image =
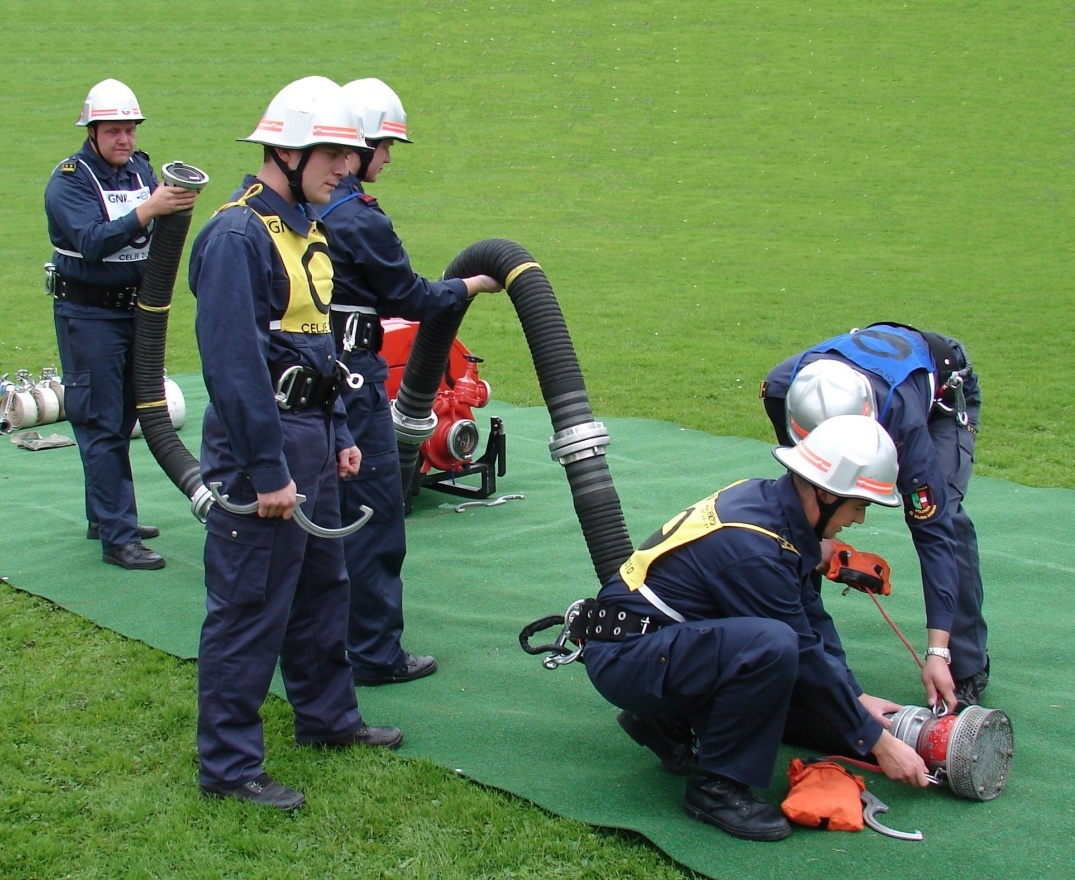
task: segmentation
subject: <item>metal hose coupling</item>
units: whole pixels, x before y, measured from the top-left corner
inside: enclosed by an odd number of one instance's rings
[[[431,411],[425,418],[408,416],[401,412],[397,405],[398,396],[391,404],[391,410],[397,441],[404,444],[415,447],[419,446],[427,439],[433,435],[438,423],[438,416]]]
[[[588,423],[572,426],[559,431],[550,438],[549,446],[551,457],[565,467],[573,462],[604,455],[607,447],[611,442],[609,434],[603,423],[594,421]]]
[[[207,184],[209,180],[208,174],[198,168],[186,164],[180,161],[173,161],[163,166],[162,175],[167,185],[178,186],[194,191],[201,191]]]
[[[341,528],[328,528],[313,523],[302,510],[300,506],[308,500],[304,494],[297,493],[293,516],[297,524],[306,532],[316,537],[333,539],[345,537],[357,531],[365,525],[372,515],[372,509],[365,505],[360,506],[361,517],[349,525]],[[209,485],[212,501],[228,512],[237,515],[245,515],[256,514],[259,502],[255,501],[244,505],[232,504],[227,495],[220,492],[221,482],[214,482]]]
[[[1004,712],[971,704],[957,714],[939,714],[927,707],[905,706],[891,716],[891,731],[894,736],[916,750],[937,782],[946,781],[955,794],[973,800],[988,801],[999,796],[1009,775],[1014,749],[1011,720]]]

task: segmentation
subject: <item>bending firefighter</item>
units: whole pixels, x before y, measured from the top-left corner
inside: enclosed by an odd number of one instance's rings
[[[668,769],[688,775],[683,805],[687,814],[740,838],[775,842],[790,835],[790,826],[780,810],[751,790],[770,786],[781,738],[837,741],[848,754],[874,757],[887,777],[918,787],[927,786],[927,768],[915,751],[888,732],[887,714],[899,710],[898,704],[866,694],[849,668],[836,630],[814,585],[814,573],[825,565],[823,543],[851,524],[863,522],[870,503],[893,507],[901,503],[894,490],[897,468],[895,447],[873,419],[845,416],[826,421],[797,446],[773,451],[789,473],[776,480],[751,479],[732,484],[678,515],[642,544],[578,615],[570,630],[583,642],[586,672],[601,695],[624,710],[618,721],[636,741],[654,750]]]
[[[796,443],[826,417],[854,412],[875,417],[896,444],[899,458],[898,492],[902,495],[906,522],[919,558],[925,603],[928,642],[922,678],[929,706],[940,696],[948,706],[979,703],[989,679],[986,624],[983,614],[984,596],[975,528],[962,503],[971,477],[981,404],[978,380],[963,345],[949,337],[886,322],[830,339],[783,361],[771,370],[761,388],[766,410],[780,443]]]

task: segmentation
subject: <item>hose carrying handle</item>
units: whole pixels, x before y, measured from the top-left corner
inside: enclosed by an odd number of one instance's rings
[[[316,537],[333,539],[345,537],[361,529],[372,516],[373,510],[365,505],[360,506],[361,516],[352,523],[341,528],[327,528],[312,522],[302,510],[301,506],[307,499],[304,494],[297,493],[293,516],[297,524],[306,532]],[[258,502],[254,501],[244,505],[234,504],[229,501],[228,496],[220,491],[222,484],[215,481],[208,486],[214,502],[227,512],[237,515],[254,515],[258,509]]]

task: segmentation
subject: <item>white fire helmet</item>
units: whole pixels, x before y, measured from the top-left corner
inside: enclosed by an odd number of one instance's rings
[[[319,76],[309,76],[291,83],[279,91],[269,104],[262,118],[250,135],[238,140],[289,149],[303,149],[321,144],[332,144],[356,148],[368,147],[342,88],[330,79]]]
[[[876,418],[877,410],[873,387],[866,376],[841,361],[822,358],[807,365],[800,370],[789,386],[785,403],[788,435],[795,444],[826,419],[841,415],[862,415]]]
[[[407,136],[407,117],[398,95],[381,80],[374,78],[366,78],[350,82],[343,86],[355,114],[360,117],[363,130],[367,140],[391,139],[408,143],[412,142]]]
[[[898,472],[897,451],[891,438],[875,419],[860,415],[841,415],[825,420],[794,447],[775,447],[773,454],[786,468],[815,486],[839,497],[861,499],[888,507],[897,507],[902,503],[895,487]]]
[[[114,79],[105,79],[91,88],[86,97],[76,125],[82,127],[98,122],[111,121],[132,121],[137,124],[145,120],[140,110],[137,99],[132,90],[124,84]]]

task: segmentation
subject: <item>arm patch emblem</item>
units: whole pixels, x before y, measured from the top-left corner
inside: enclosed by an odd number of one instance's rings
[[[905,513],[908,519],[920,521],[929,520],[937,514],[937,506],[933,492],[928,485],[923,485],[915,491],[904,496]]]

